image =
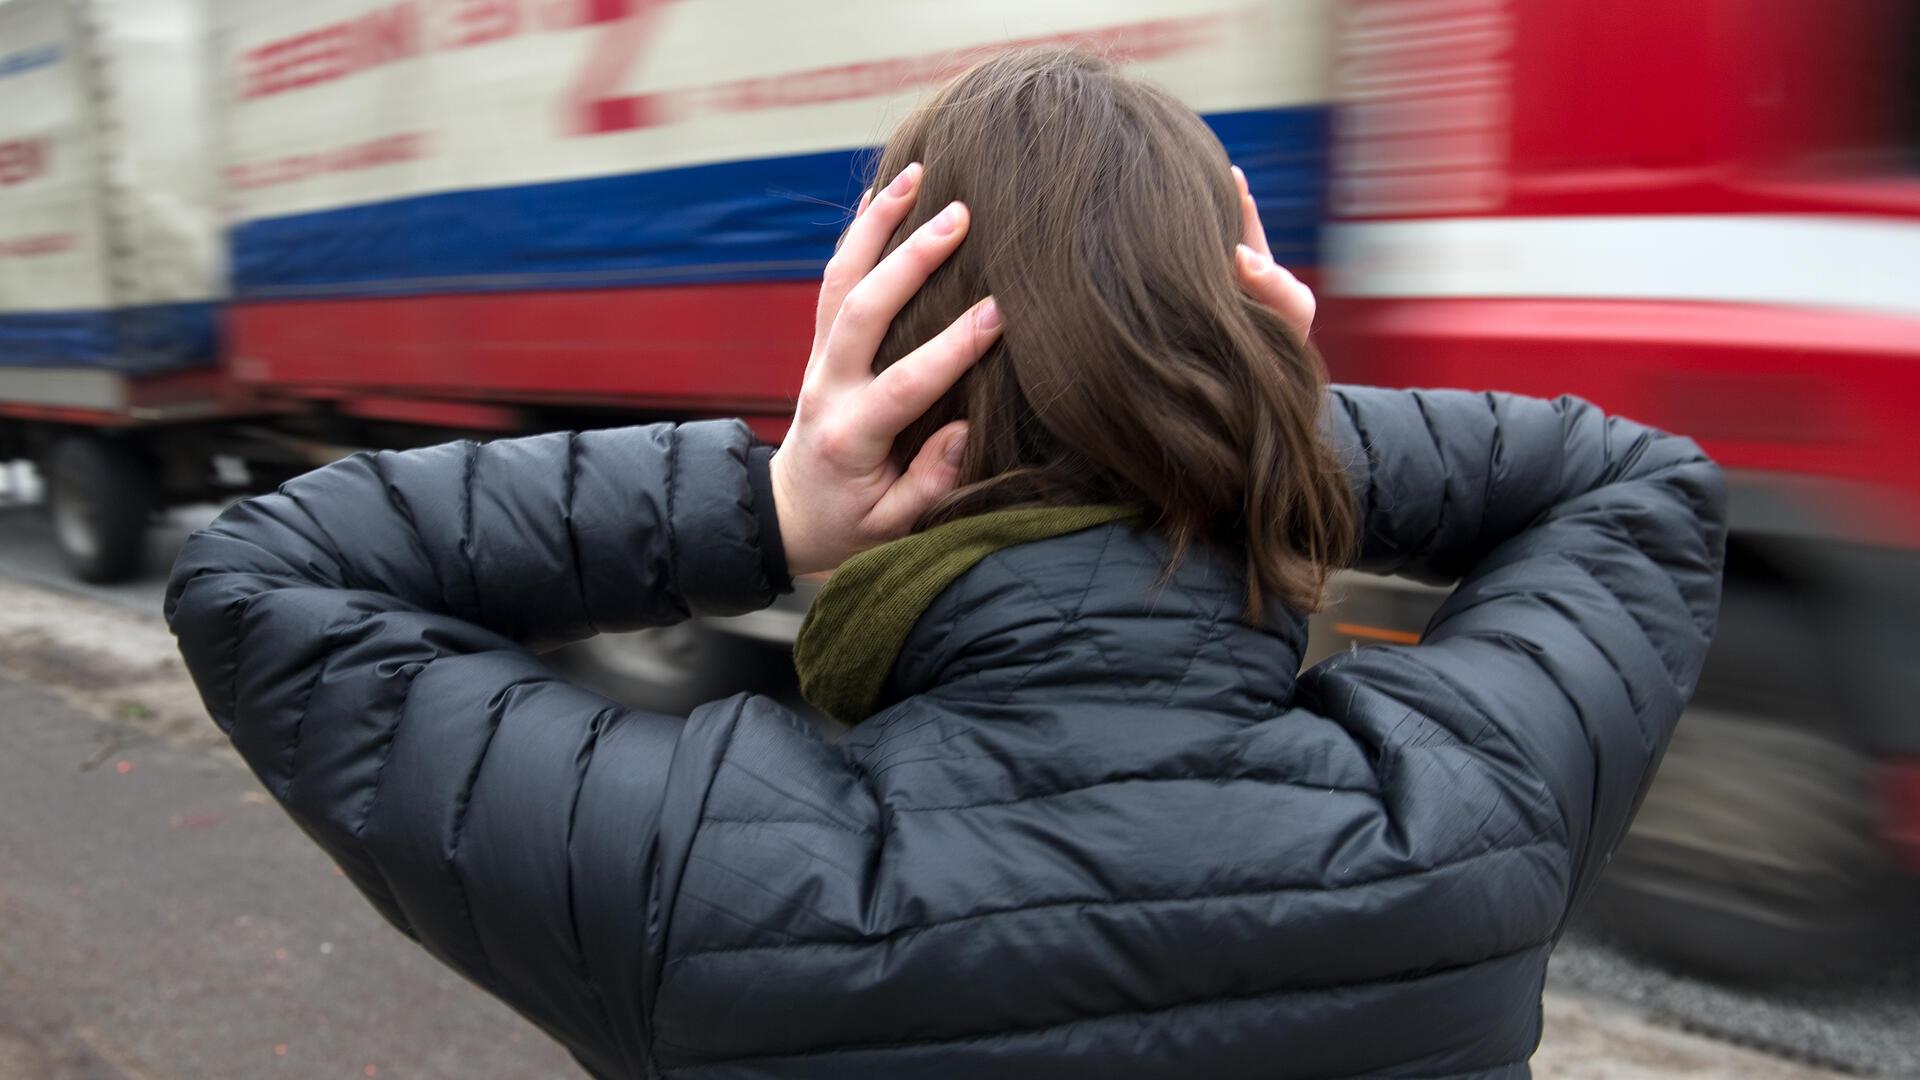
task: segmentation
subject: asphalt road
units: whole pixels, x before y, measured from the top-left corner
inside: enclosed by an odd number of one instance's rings
[[[456,977],[381,923],[317,848],[305,841],[231,756],[146,738],[135,726],[96,723],[42,690],[0,676],[0,850],[7,871],[0,881],[0,1079],[25,1080],[353,1076],[511,1078],[579,1075],[562,1052],[533,1027]]]
[[[8,506],[0,484],[0,1080],[280,1076],[495,1077],[576,1076],[566,1057],[529,1025],[444,969],[387,927],[269,801],[204,717],[157,618],[166,570],[181,539],[215,513],[212,507],[177,512],[156,532],[146,573],[130,584],[94,588],[73,582],[58,564],[44,520],[31,507]],[[1535,1070],[1544,1077],[1803,1078],[1830,1075],[1814,1063],[1869,1075],[1920,1077],[1920,952],[1890,952],[1883,969],[1853,983],[1747,989],[1716,986],[1645,963],[1586,929],[1570,935],[1552,961],[1547,1036]],[[1765,1057],[1684,1030],[1767,1049]]]

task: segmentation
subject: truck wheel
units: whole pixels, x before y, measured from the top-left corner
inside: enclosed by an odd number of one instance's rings
[[[102,583],[123,580],[137,573],[143,562],[148,523],[155,504],[149,473],[143,460],[126,448],[95,436],[69,436],[55,445],[44,464],[48,508],[56,543],[70,572],[85,582]]]
[[[596,691],[635,707],[682,716],[697,706],[740,691],[760,689],[769,669],[780,659],[766,655],[777,651],[702,626],[694,620],[671,626],[617,634],[602,634],[565,648],[550,659]]]
[[[1702,706],[1688,710],[1640,812],[1595,894],[1596,914],[1630,946],[1688,969],[1733,980],[1767,980],[1819,971],[1842,973],[1868,958],[1886,930],[1886,902],[1894,878],[1877,841],[1872,762],[1826,719],[1842,707],[1803,612],[1772,591],[1729,592],[1721,614],[1723,631],[1702,683]]]

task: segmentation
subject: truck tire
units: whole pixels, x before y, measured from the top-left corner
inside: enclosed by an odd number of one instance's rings
[[[155,505],[149,470],[142,459],[124,446],[90,435],[70,435],[56,443],[42,465],[47,490],[46,501],[56,544],[69,571],[84,582],[103,583],[128,579],[140,570],[144,558],[149,520]]]
[[[1595,909],[1603,924],[1634,949],[1691,971],[1733,981],[1768,981],[1813,973],[1843,974],[1870,958],[1889,928],[1886,903],[1895,878],[1877,840],[1872,763],[1836,722],[1845,698],[1836,692],[1805,613],[1778,590],[1730,588],[1722,612],[1722,634],[1702,682],[1701,701],[1683,719],[1639,814],[1596,891]]]
[[[695,621],[629,633],[603,634],[566,647],[550,659],[591,689],[635,707],[672,715],[684,715],[699,705],[742,691],[766,691],[792,678],[790,655],[783,650],[713,630]]]

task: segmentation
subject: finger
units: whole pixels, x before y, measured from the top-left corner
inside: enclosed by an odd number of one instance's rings
[[[850,221],[858,219],[867,209],[870,204],[873,193],[872,189],[865,190],[853,212]],[[835,252],[838,253],[848,237],[848,230],[844,229],[836,239],[835,244]],[[817,309],[816,316],[816,335],[819,331],[818,322],[820,317],[820,313]]]
[[[816,314],[815,353],[824,341],[847,295],[875,267],[888,240],[914,206],[923,172],[922,166],[916,162],[903,169],[878,196],[870,197],[863,202],[864,207],[844,233],[838,248],[825,269]]]
[[[866,457],[883,456],[898,434],[946,394],[998,339],[1002,330],[1000,315],[991,296],[981,301],[917,350],[877,375],[860,393],[852,414],[860,417],[859,449]]]
[[[1312,290],[1286,269],[1267,257],[1258,255],[1244,243],[1236,247],[1236,271],[1242,286],[1258,301],[1276,313],[1304,337],[1309,332],[1316,310],[1317,302]]]
[[[953,202],[925,223],[860,281],[845,298],[828,336],[823,373],[826,378],[852,382],[870,379],[873,358],[892,320],[933,272],[965,240],[971,217],[963,203]]]
[[[851,216],[850,221],[856,220],[865,213],[871,202],[873,195],[873,189],[869,188],[863,192]],[[836,254],[844,244],[848,235],[848,231],[843,229],[842,233],[836,239],[835,248]]]
[[[868,531],[881,539],[893,539],[906,534],[924,513],[958,486],[965,457],[968,428],[966,421],[955,421],[942,427],[929,437],[905,472],[878,501],[866,520]]]
[[[1251,193],[1249,183],[1243,171],[1237,166],[1231,166],[1240,197],[1243,223],[1243,242],[1257,253],[1271,259],[1271,252],[1255,201]]]

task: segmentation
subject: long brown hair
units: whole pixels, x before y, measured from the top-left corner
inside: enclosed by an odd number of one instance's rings
[[[1009,506],[1102,502],[1138,505],[1167,540],[1174,562],[1199,543],[1245,552],[1246,618],[1256,621],[1269,598],[1302,612],[1318,608],[1328,571],[1348,560],[1357,527],[1348,481],[1321,433],[1327,377],[1317,354],[1286,323],[1239,288],[1232,257],[1242,231],[1238,191],[1220,142],[1194,112],[1157,87],[1121,73],[1102,58],[1077,50],[1042,48],[1006,52],[967,70],[902,122],[875,163],[876,186],[917,160],[926,166],[917,205],[888,250],[955,198],[972,210],[969,237],[894,320],[875,360],[876,371],[908,354],[988,293],[996,298],[1005,327],[1001,339],[948,395],[900,437],[894,449],[903,467],[932,433],[955,418],[970,421],[960,487],[928,512],[920,527]]]

